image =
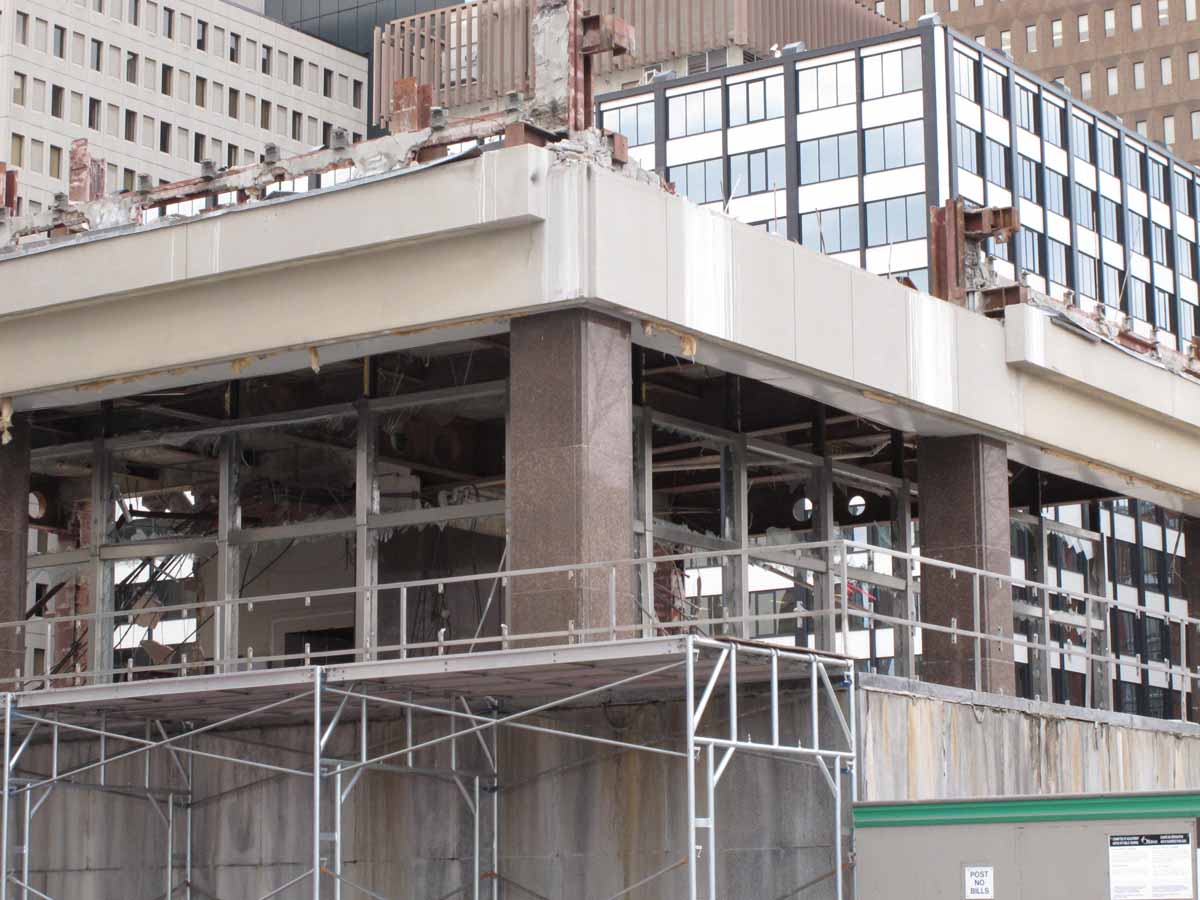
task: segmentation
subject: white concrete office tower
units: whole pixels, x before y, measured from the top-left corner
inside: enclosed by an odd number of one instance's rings
[[[266,144],[275,143],[286,156],[326,143],[333,128],[342,127],[360,139],[366,132],[367,59],[279,24],[250,9],[215,0],[0,0],[0,161],[19,170],[18,201],[22,211],[36,212],[68,188],[71,141],[86,137],[92,158],[103,159],[106,191],[134,190],[139,175],[148,175],[155,183],[199,175],[201,160],[212,159],[219,167],[258,162]]]

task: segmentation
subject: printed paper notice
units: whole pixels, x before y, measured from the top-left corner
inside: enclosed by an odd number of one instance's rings
[[[1115,835],[1109,838],[1109,866],[1110,900],[1193,900],[1193,877],[1191,836],[1186,833],[1169,834]]]

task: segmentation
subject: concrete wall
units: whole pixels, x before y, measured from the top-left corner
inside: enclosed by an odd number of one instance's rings
[[[686,857],[685,769],[679,759],[506,730],[500,740],[501,873],[536,894],[505,885],[501,897],[543,896],[557,900],[600,900]],[[789,897],[800,885],[832,871],[832,797],[813,766],[748,756],[735,757],[718,789],[721,900]],[[225,899],[259,897],[306,869],[311,840],[311,781],[197,758],[194,772],[198,805],[194,823],[195,883],[209,895]],[[456,788],[448,781],[371,771],[345,805],[345,876],[389,898],[439,898],[471,878],[472,820]],[[161,823],[145,800],[59,788],[36,818],[32,884],[52,896],[121,900],[162,895],[165,840]],[[611,738],[682,748],[679,702],[586,708],[529,721]],[[198,738],[195,747],[303,769],[308,764],[312,734],[303,727],[280,727]],[[681,867],[627,895],[634,900],[680,897],[686,890],[686,869]],[[368,734],[372,753],[403,747],[402,722],[373,723]],[[744,692],[745,729],[763,736],[769,731],[762,699]],[[108,784],[141,784],[143,773],[141,758],[109,766]],[[327,756],[354,754],[358,738],[355,726],[346,724],[331,740]],[[461,740],[457,765],[467,770],[484,767],[474,737]],[[64,766],[96,758],[95,743],[73,743],[61,756]],[[808,722],[793,698],[782,706],[785,740],[796,734],[790,723]],[[416,766],[449,765],[448,744],[417,754]],[[169,759],[152,760],[151,782],[162,785],[172,777]],[[827,880],[803,893],[804,900],[830,900],[833,884]],[[48,763],[45,749],[36,749],[23,762],[43,772]],[[417,722],[417,738],[448,733],[445,722],[432,727]],[[716,695],[710,708],[714,733],[726,727],[720,720],[721,698]],[[286,900],[312,896],[306,884],[278,895]],[[325,831],[332,828],[332,806],[325,806]],[[486,818],[481,834],[486,847],[491,837]],[[831,718],[821,728],[837,728]]]
[[[1052,794],[1200,790],[1200,726],[1004,697],[880,676],[864,676],[865,689],[859,692],[861,762],[860,799],[866,801],[906,801]]]
[[[1198,789],[1197,727],[1013,701],[987,703],[967,692],[940,688],[906,691],[896,680],[867,676],[868,687],[858,695],[863,757],[860,797],[866,801]],[[505,730],[500,738],[501,873],[551,900],[601,900],[685,857],[686,833],[685,769],[678,759]],[[717,789],[720,900],[774,900],[831,871],[832,798],[813,766],[740,754]],[[371,771],[344,807],[346,877],[390,898],[439,898],[470,878],[472,821],[451,782]],[[197,758],[194,858],[196,884],[220,898],[258,897],[305,870],[311,843],[310,781]],[[162,826],[145,800],[59,787],[36,819],[33,885],[55,897],[150,898],[161,890],[165,849]],[[924,876],[914,877],[921,855],[907,850],[907,829],[859,829],[856,836],[861,898],[909,897],[870,887],[896,871],[894,859],[909,859],[902,889],[919,890],[913,897],[943,897],[953,882],[937,865],[957,873],[970,848],[996,847],[996,866],[1027,857],[1026,844],[1061,848],[1042,855],[1051,862],[1082,841],[1092,848],[1105,832],[1062,827],[1049,834],[1005,834],[985,843],[949,839]],[[529,721],[593,735],[681,748],[682,709],[676,701],[581,708]],[[298,768],[308,766],[312,734],[300,725],[198,737],[195,747]],[[686,870],[681,867],[628,895],[636,900],[681,896]],[[745,690],[740,697],[744,733],[766,735],[765,699]],[[373,754],[403,747],[403,723],[374,721],[368,735]],[[781,708],[785,742],[807,731],[800,697],[790,694]],[[141,758],[109,766],[109,785],[142,784]],[[326,756],[353,755],[359,737],[352,723],[336,732]],[[84,741],[63,749],[63,768],[95,758],[96,744]],[[459,768],[482,769],[484,764],[473,738],[460,741]],[[416,766],[448,766],[449,747],[418,753]],[[174,783],[169,759],[152,758],[151,783]],[[447,734],[448,725],[417,720],[417,737]],[[1096,897],[1105,893],[997,894],[1011,898]],[[797,896],[829,900],[833,887],[827,879]],[[41,772],[48,766],[45,748],[34,748],[23,762]],[[710,707],[712,733],[725,731],[719,694]],[[1153,833],[1188,830],[1175,821],[1155,820]],[[904,831],[893,848],[879,834]],[[310,894],[298,887],[280,896],[294,900]],[[1136,833],[1127,821],[1110,829],[1114,833]],[[332,828],[332,806],[325,807],[325,831]],[[490,823],[485,817],[481,838],[490,843]],[[525,896],[512,886],[502,896]]]

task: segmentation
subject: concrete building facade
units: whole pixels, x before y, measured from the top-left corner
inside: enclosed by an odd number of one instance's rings
[[[273,143],[290,155],[322,145],[335,126],[361,138],[366,132],[366,61],[362,57],[280,25],[244,7],[220,1],[174,3],[116,0],[32,2],[6,0],[0,12],[0,161],[20,172],[18,197],[25,212],[47,209],[56,193],[68,193],[72,142],[86,138],[92,158],[102,159],[105,191],[135,190],[143,174],[156,184],[199,175],[201,160],[211,160],[220,167],[260,162],[266,144]]]
[[[932,13],[981,44],[1009,55],[1018,65],[1069,89],[1074,97],[1119,118],[1127,128],[1161,144],[1191,163],[1200,162],[1200,106],[1197,81],[1200,77],[1200,25],[1194,0],[1151,0],[1094,4],[1083,2],[1036,3],[993,0],[877,0],[875,10],[906,25],[914,25],[920,16]]]

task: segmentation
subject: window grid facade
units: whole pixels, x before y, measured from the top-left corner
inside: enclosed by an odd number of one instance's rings
[[[675,98],[703,87],[721,96],[721,88],[796,72],[783,114],[752,149],[730,127],[704,133],[721,162],[724,192],[704,198],[751,224],[785,219],[788,225],[771,229],[881,274],[926,270],[928,208],[953,195],[977,205],[1021,204],[1025,229],[1008,247],[993,247],[998,275],[1016,280],[1022,272],[1032,288],[1084,306],[1126,311],[1136,332],[1181,347],[1195,332],[1197,300],[1197,208],[1200,174],[1109,116],[1093,110],[1059,86],[1038,80],[1005,57],[941,26],[927,22],[912,32],[865,41],[849,50],[803,52],[725,70],[715,82],[712,75],[617,92],[600,98],[601,123],[620,122],[619,106],[654,99],[660,112]],[[781,192],[729,196],[730,164],[735,155],[782,146],[786,173],[786,210],[779,208]],[[679,154],[702,152],[685,143],[698,137],[671,138],[660,134],[646,165],[688,163]],[[946,122],[929,120],[944,108]]]
[[[27,102],[0,110],[0,160],[5,161],[12,133],[26,134],[51,149],[38,161],[26,157],[20,179],[22,212],[38,212],[67,187],[71,141],[87,137],[92,156],[106,160],[106,190],[126,190],[126,171],[150,176],[155,183],[195,176],[199,168],[193,134],[206,141],[200,159],[211,158],[219,165],[257,163],[267,142],[278,144],[285,155],[302,152],[321,143],[321,127],[295,138],[284,131],[282,116],[265,126],[257,108],[258,100],[311,113],[317,122],[346,128],[353,138],[366,135],[367,110],[361,87],[369,80],[365,60],[239,8],[214,0],[139,5],[135,22],[129,2],[77,5],[37,0],[16,0],[15,7],[30,23],[26,39],[0,55],[0,85],[19,72],[29,75]],[[295,89],[281,73],[281,56],[310,57],[336,73],[334,97],[323,98],[320,87]],[[271,46],[273,64],[267,74],[260,71],[259,44]],[[231,89],[242,97],[234,113],[223,101]],[[237,148],[236,159],[229,156],[228,146]],[[46,97],[34,96],[35,85]]]

